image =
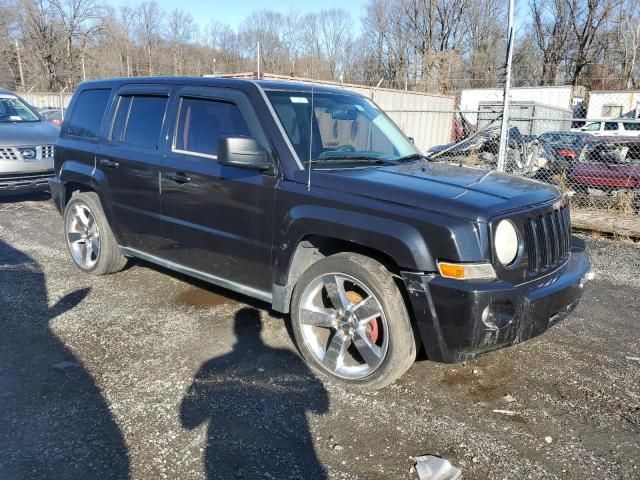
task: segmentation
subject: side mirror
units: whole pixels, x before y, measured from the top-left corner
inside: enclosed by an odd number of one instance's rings
[[[255,170],[271,174],[275,173],[272,156],[268,150],[258,144],[256,140],[250,137],[220,137],[218,145],[218,162],[222,165],[224,165]]]

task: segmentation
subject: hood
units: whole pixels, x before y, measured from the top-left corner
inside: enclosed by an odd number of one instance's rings
[[[394,166],[341,170],[312,172],[312,186],[317,186],[450,215],[476,221],[485,221],[497,215],[512,211],[520,210],[532,205],[554,201],[560,197],[561,193],[556,187],[537,181],[496,172],[437,162],[413,162]]]
[[[14,123],[0,123],[0,146],[30,146],[50,144],[54,144],[59,136],[60,129],[49,122],[42,121],[36,122]]]

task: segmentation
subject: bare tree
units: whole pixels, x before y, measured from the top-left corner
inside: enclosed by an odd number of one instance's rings
[[[155,49],[159,44],[159,40],[161,37],[162,13],[158,4],[154,1],[147,1],[140,4],[137,11],[138,33],[144,46],[147,57],[148,74],[153,75],[154,73],[152,56]]]
[[[542,70],[539,85],[554,85],[556,81],[560,64],[566,60],[568,53],[570,29],[570,9],[566,0],[530,0],[530,7],[535,41],[542,55]]]
[[[573,68],[571,82],[573,86],[579,83],[583,71],[590,61],[594,53],[595,40],[599,31],[612,16],[616,7],[620,7],[620,0],[565,0],[569,11],[570,20],[569,25],[574,37],[575,44],[573,58]]]
[[[192,40],[197,31],[192,15],[180,9],[175,9],[171,14],[168,21],[168,26],[169,40],[173,55],[174,67],[173,71],[175,75],[182,75],[184,58],[184,52],[185,48]]]

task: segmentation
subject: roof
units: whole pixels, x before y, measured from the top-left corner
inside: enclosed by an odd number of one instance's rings
[[[631,93],[640,94],[640,90],[633,90],[629,89],[627,90],[594,90],[590,91],[590,94],[622,94]]]
[[[125,84],[173,84],[184,85],[205,86],[229,88],[233,87],[240,88],[257,85],[266,90],[287,90],[303,92],[310,92],[337,93],[358,95],[358,94],[348,90],[331,86],[292,81],[270,80],[259,80],[240,78],[206,77],[123,77],[117,78],[88,81],[81,84],[81,88],[94,87],[104,87]]]
[[[610,143],[614,144],[619,143],[640,143],[640,136],[594,136],[586,143]]]
[[[562,130],[564,131],[547,131],[539,135],[553,134],[560,135],[565,135],[570,134],[568,135],[587,136],[593,136],[590,132],[586,131]]]

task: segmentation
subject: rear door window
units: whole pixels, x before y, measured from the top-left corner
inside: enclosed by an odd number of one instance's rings
[[[607,131],[616,131],[618,130],[618,126],[617,122],[606,122],[604,126],[604,130]]]
[[[114,121],[114,129],[112,135],[112,139],[129,145],[146,149],[158,149],[161,131],[165,116],[168,100],[168,96],[133,95],[128,97],[124,96],[119,98],[119,106]]]
[[[67,134],[74,136],[94,139],[98,137],[101,124],[107,104],[111,94],[111,89],[92,89],[82,91],[79,95],[77,99],[67,127]]]
[[[244,118],[238,106],[231,102],[202,98],[181,97],[180,106],[174,141],[174,151],[193,154],[213,158],[217,158],[219,138],[226,136],[250,136],[250,131]]]

